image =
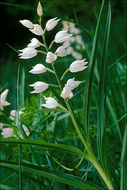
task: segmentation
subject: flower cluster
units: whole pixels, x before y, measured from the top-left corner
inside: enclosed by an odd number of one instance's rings
[[[39,74],[44,73],[48,71],[51,72],[56,75],[56,72],[54,68],[55,61],[56,61],[58,57],[63,57],[68,55],[68,48],[70,48],[66,45],[74,38],[72,33],[77,34],[79,33],[79,30],[73,27],[73,30],[70,30],[70,34],[68,29],[57,32],[54,39],[50,44],[48,48],[45,40],[45,36],[46,32],[50,31],[55,28],[58,23],[61,20],[56,17],[49,20],[47,22],[44,29],[42,28],[41,23],[43,12],[42,5],[41,7],[40,1],[37,8],[37,13],[40,17],[39,24],[33,24],[31,21],[27,20],[21,20],[20,23],[24,25],[26,27],[33,33],[38,36],[42,36],[43,40],[42,44],[38,39],[34,38],[31,41],[27,46],[27,47],[22,50],[18,50],[21,52],[19,55],[21,59],[27,59],[31,58],[35,56],[39,53],[41,53],[45,55],[45,62],[48,63],[46,67],[44,65],[39,63],[34,66],[29,72],[33,74]],[[82,81],[77,81],[73,78],[67,81],[63,89],[62,88],[59,81],[58,81],[59,85],[59,87],[61,90],[61,97],[65,99],[67,98],[71,98],[73,97],[73,93],[72,91],[77,87],[78,87],[81,82]],[[83,59],[78,59],[70,64],[69,68],[64,72],[61,78],[62,81],[66,73],[70,71],[72,73],[78,72],[83,70],[87,68],[87,62]],[[46,90],[51,85],[41,81],[38,81],[33,84],[28,85],[34,88],[34,90],[30,93],[40,93]],[[45,96],[46,104],[42,104],[42,106],[49,108],[54,108],[59,107],[63,108],[55,99],[51,97],[47,98]],[[57,48],[55,52],[52,52],[51,49],[54,44],[55,43],[63,43],[62,45]],[[45,50],[44,51],[36,49],[40,47],[45,48]],[[52,64],[52,71],[48,66],[48,64]],[[60,80],[58,78],[57,76],[57,80]],[[80,41],[81,43],[81,38]]]
[[[81,34],[80,36],[81,30],[74,25],[76,24],[66,21],[64,21],[62,22],[63,26],[63,30],[67,30],[72,33],[74,34],[72,38],[65,42],[64,42],[63,46],[66,48],[67,52],[67,54],[71,54],[73,58],[74,57],[76,59],[82,59],[82,56],[81,51],[84,51],[85,47],[85,46],[82,39]]]

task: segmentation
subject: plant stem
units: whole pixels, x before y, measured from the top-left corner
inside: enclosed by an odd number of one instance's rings
[[[60,80],[62,81],[67,72],[69,72],[69,69],[68,69],[62,74],[64,75],[62,75]]]
[[[47,53],[41,50],[37,50],[37,52],[42,54],[47,55]]]

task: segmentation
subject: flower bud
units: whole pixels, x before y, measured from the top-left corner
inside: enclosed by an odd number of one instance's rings
[[[38,64],[34,66],[32,70],[29,71],[30,73],[35,74],[39,74],[43,73],[47,71],[47,68],[42,64]]]
[[[0,96],[0,109],[4,110],[3,109],[3,107],[6,106],[10,105],[10,103],[6,101],[6,98],[9,90],[7,89],[3,92],[2,93]]]
[[[62,57],[66,56],[66,51],[64,47],[65,46],[60,46],[56,51],[55,53],[57,56]]]
[[[31,43],[30,43],[26,46],[34,48],[40,47],[40,43],[38,39],[34,38],[32,40],[31,38]]]
[[[46,57],[46,61],[47,63],[51,63],[55,61],[57,58],[57,56],[51,52],[48,52]]]
[[[47,98],[45,96],[46,104],[42,104],[42,106],[47,107],[45,108],[53,109],[57,107],[58,107],[59,104],[58,103],[55,99],[51,97]]]
[[[35,24],[32,26],[35,26],[31,29],[29,29],[30,31],[36,35],[41,36],[42,36],[44,32],[40,25],[39,24]]]
[[[85,62],[85,59],[81,60],[77,60],[72,63],[69,68],[70,72],[74,73],[72,72],[78,72],[83,70],[87,68],[88,66],[85,65],[89,62]]]
[[[53,29],[58,23],[60,19],[57,19],[57,17],[52,19],[51,19],[47,21],[46,26],[46,30],[49,31]]]
[[[37,55],[37,50],[31,47],[27,47],[27,48],[22,49],[24,50],[19,50],[21,53],[19,55],[21,59],[28,59],[33,57]]]
[[[40,16],[44,15],[43,14],[43,9],[41,3],[39,1],[37,8],[37,14]]]
[[[28,20],[24,19],[26,20],[20,20],[19,22],[26,27],[30,29],[32,29],[34,26],[32,22]]]
[[[67,30],[63,31],[60,31],[56,34],[55,39],[56,44],[57,43],[61,43],[69,39],[70,37],[71,39],[72,34],[68,34],[67,31]]]
[[[38,81],[39,82],[34,82],[36,83],[32,84],[28,86],[34,87],[34,91],[30,92],[33,93],[40,93],[46,90],[49,86],[48,84],[44,82]]]

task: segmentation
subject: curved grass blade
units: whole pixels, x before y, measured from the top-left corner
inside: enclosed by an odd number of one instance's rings
[[[59,182],[70,185],[70,186],[77,187],[79,189],[83,189],[98,190],[102,190],[102,188],[96,185],[89,182],[86,182],[78,177],[72,175],[57,171],[43,167],[38,166],[34,165],[26,164],[22,164],[22,169],[23,173],[32,174],[43,176],[43,177],[48,178],[59,181]],[[0,165],[3,167],[9,168],[18,171],[19,165],[17,163],[6,161],[1,161]]]
[[[123,144],[121,156],[121,169],[120,173],[121,173],[120,190],[127,189],[127,127],[126,125],[124,139],[123,140]]]
[[[87,154],[79,150],[78,149],[68,145],[60,144],[56,144],[43,142],[39,140],[35,140],[19,139],[7,139],[1,138],[0,144],[1,143],[8,143],[15,144],[28,145],[41,146],[47,148],[53,149],[61,151],[72,154],[75,154],[85,158],[85,159],[89,159],[88,158]]]
[[[86,82],[86,87],[84,93],[84,105],[83,109],[84,109],[85,127],[85,131],[87,137],[88,132],[89,118],[90,101],[91,93],[92,82],[94,70],[96,57],[97,53],[97,49],[99,37],[99,30],[101,22],[103,16],[103,12],[104,8],[105,0],[103,0],[100,11],[98,19],[96,28],[93,42],[92,51],[89,65],[88,70],[88,78]]]
[[[105,29],[104,40],[102,50],[102,57],[100,65],[101,66],[100,75],[99,86],[98,90],[97,105],[97,144],[99,159],[102,161],[104,158],[105,157],[104,152],[104,145],[103,141],[105,129],[105,115],[106,91],[106,80],[107,62],[107,53],[109,38],[110,29],[111,19],[111,7],[109,2],[108,11],[106,25]]]

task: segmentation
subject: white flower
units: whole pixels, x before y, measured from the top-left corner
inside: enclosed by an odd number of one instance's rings
[[[60,105],[58,103],[54,98],[50,97],[46,98],[45,96],[46,104],[43,104],[41,105],[48,108],[51,109],[58,107]]]
[[[72,98],[73,96],[73,94],[70,88],[65,85],[65,86],[62,91],[61,96],[61,97],[65,99],[66,98]]]
[[[35,24],[32,26],[35,26],[31,29],[29,29],[30,31],[36,35],[41,36],[42,36],[44,32],[40,25],[39,24]]]
[[[30,73],[35,74],[39,74],[43,73],[47,71],[47,68],[42,64],[35,64],[37,65],[33,66],[33,69],[29,71]]]
[[[10,103],[6,101],[6,98],[9,90],[7,88],[0,96],[0,109],[4,110],[3,109],[3,107],[6,106],[10,105]]]
[[[21,117],[19,116],[24,113],[22,110],[17,111],[15,110],[11,110],[10,114],[10,118],[11,120],[15,120],[15,117],[17,116]]]
[[[66,51],[64,47],[65,46],[60,46],[56,51],[55,53],[57,56],[62,57],[66,56]]]
[[[30,29],[32,29],[34,26],[32,22],[28,20],[24,19],[25,20],[20,20],[19,22],[26,27]]]
[[[72,90],[79,86],[79,83],[80,85],[81,81],[75,81],[75,78],[71,79],[69,79],[66,84],[65,86],[71,89]]]
[[[28,86],[34,87],[35,90],[30,93],[40,93],[46,90],[49,86],[48,84],[44,82],[38,81],[39,82],[34,82],[36,83],[32,84]]]
[[[13,131],[13,129],[11,128],[3,128],[1,135],[3,135],[5,138],[14,136]]]
[[[41,43],[40,43],[38,39],[34,38],[32,40],[31,38],[31,43],[30,43],[26,46],[30,47],[35,48],[39,47]]]
[[[21,52],[19,55],[21,59],[28,59],[33,57],[37,55],[37,50],[31,47],[27,47],[22,50],[18,50]]]
[[[48,52],[46,57],[46,61],[47,63],[51,63],[55,61],[57,58],[57,56],[51,52]]]
[[[47,21],[46,26],[46,30],[49,31],[53,29],[58,23],[60,19],[57,19],[57,17],[52,19],[51,19]]]
[[[76,72],[81,71],[87,68],[88,66],[85,65],[89,62],[85,62],[85,59],[81,60],[77,60],[72,63],[69,68],[70,72]]]
[[[39,1],[37,8],[37,13],[40,17],[41,16],[43,15],[43,11],[41,3]]]
[[[72,34],[68,34],[67,32],[69,31],[66,30],[64,31],[60,31],[56,34],[55,39],[56,44],[57,43],[61,43],[69,39],[70,37],[71,39]]]

